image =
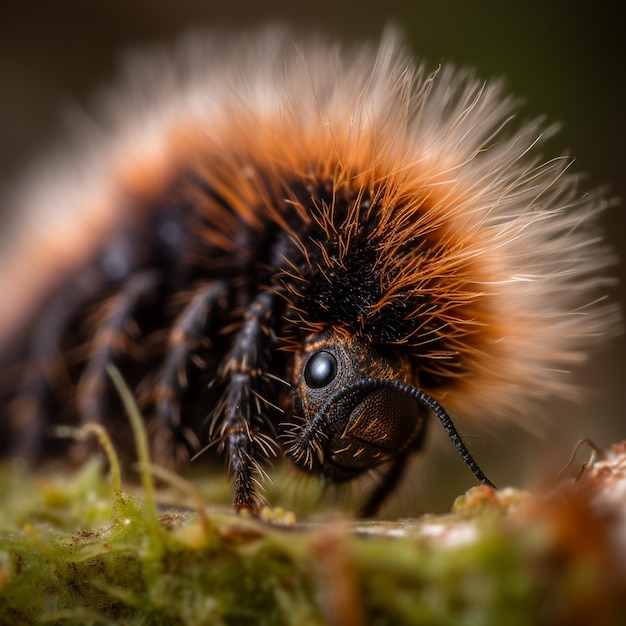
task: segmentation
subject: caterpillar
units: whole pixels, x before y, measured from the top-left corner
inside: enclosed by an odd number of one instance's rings
[[[270,28],[241,38],[210,34],[185,40],[175,52],[136,58],[69,155],[54,158],[9,195],[2,258],[0,329],[3,369],[0,429],[2,452],[34,462],[51,455],[87,456],[86,444],[65,448],[50,432],[55,424],[103,423],[122,444],[128,438],[123,413],[107,370],[117,367],[138,399],[157,462],[176,467],[211,444],[224,456],[232,479],[235,510],[259,511],[266,463],[277,455],[332,484],[372,474],[377,478],[361,509],[364,515],[374,515],[405,473],[407,460],[423,448],[426,425],[436,416],[479,481],[491,484],[463,444],[449,415],[481,428],[510,418],[526,423],[548,395],[572,393],[572,384],[566,374],[615,323],[615,309],[599,301],[611,255],[597,233],[596,216],[610,204],[601,191],[583,191],[568,156],[543,157],[543,144],[556,130],[540,119],[517,122],[519,104],[498,81],[480,82],[471,71],[445,65],[432,69],[413,60],[396,34],[387,31],[378,45],[343,47],[320,39],[295,42],[288,30]]]

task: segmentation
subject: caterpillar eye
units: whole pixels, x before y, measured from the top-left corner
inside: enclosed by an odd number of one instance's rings
[[[337,373],[337,360],[330,352],[322,350],[313,354],[308,360],[304,369],[304,378],[306,383],[310,388],[317,389],[325,387],[335,380]]]

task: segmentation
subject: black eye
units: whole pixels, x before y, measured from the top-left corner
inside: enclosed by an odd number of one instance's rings
[[[334,380],[337,372],[337,362],[335,358],[331,353],[324,351],[319,351],[311,356],[305,365],[304,376],[306,384],[312,388],[321,388],[327,385]]]

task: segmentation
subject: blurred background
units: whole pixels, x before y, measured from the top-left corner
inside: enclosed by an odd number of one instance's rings
[[[176,0],[109,0],[97,3],[80,0],[5,2],[0,23],[0,186],[10,185],[28,163],[48,145],[62,143],[63,111],[77,107],[89,109],[94,91],[114,78],[125,50],[171,42],[190,29],[206,27],[230,29],[274,21],[293,23],[305,30],[325,32],[347,41],[377,38],[389,22],[402,29],[416,56],[427,59],[431,66],[445,60],[475,67],[482,78],[504,77],[511,92],[526,99],[522,117],[546,114],[548,120],[562,122],[563,130],[551,144],[555,151],[566,150],[577,157],[575,170],[586,173],[589,187],[607,185],[611,195],[626,199],[625,147],[626,143],[625,50],[626,9],[622,0],[574,3],[569,0],[531,0],[507,3],[496,0],[454,0],[438,2],[415,0],[379,0],[294,2],[285,0]],[[489,476],[498,484],[527,484],[546,471],[547,459],[557,467],[565,463],[577,439],[588,437],[603,448],[626,437],[626,424],[621,395],[625,391],[626,341],[621,335],[576,374],[581,384],[592,390],[584,404],[557,402],[547,408],[550,425],[540,440],[511,429],[494,434],[466,435],[467,442]],[[429,474],[439,477],[420,481],[436,487],[437,497],[449,507],[449,497],[473,481],[448,451],[444,460],[429,460]],[[623,256],[617,273],[621,281],[612,296],[626,303],[626,227],[624,204],[605,214],[606,236]],[[440,479],[459,468],[459,479]]]

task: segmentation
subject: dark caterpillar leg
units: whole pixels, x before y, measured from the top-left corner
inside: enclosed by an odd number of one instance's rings
[[[258,477],[263,471],[257,458],[275,453],[273,441],[260,430],[268,425],[268,419],[263,410],[263,390],[267,380],[264,376],[270,363],[270,345],[273,339],[271,325],[274,312],[275,296],[267,291],[259,294],[250,307],[243,325],[236,337],[231,351],[221,368],[220,377],[228,384],[212,427],[220,443],[220,450],[226,454],[229,469],[234,478],[234,508],[238,511],[245,509],[255,513],[259,506],[258,487],[260,483]]]
[[[45,315],[41,316],[31,333],[28,349],[22,359],[24,364],[19,366],[21,381],[16,385],[18,391],[9,408],[10,436],[13,454],[31,464],[40,460],[44,454],[45,445],[51,420],[51,412],[61,411],[61,407],[55,406],[55,395],[53,390],[69,390],[70,384],[67,363],[63,354],[63,338],[78,310],[90,299],[100,286],[100,282],[96,276],[88,276],[86,280],[71,281],[70,287],[62,289],[46,306]]]
[[[160,281],[157,272],[147,270],[137,274],[123,284],[122,289],[114,295],[103,305],[104,311],[102,319],[90,344],[87,364],[79,382],[77,399],[80,424],[94,422],[105,423],[111,414],[111,398],[116,398],[116,394],[112,386],[107,369],[111,365],[118,365],[120,358],[133,351],[134,342],[139,330],[134,318],[140,309],[146,305],[151,297],[155,297]],[[81,442],[73,448],[72,455],[76,461],[82,461],[90,451],[89,445]]]
[[[381,481],[368,497],[364,504],[360,507],[359,516],[365,518],[372,517],[386,500],[396,487],[404,474],[409,456],[406,453],[393,460],[391,465],[383,476]]]
[[[202,285],[195,292],[192,298],[175,321],[168,338],[167,353],[164,359],[162,370],[154,390],[154,399],[156,415],[153,425],[153,451],[156,462],[162,465],[176,465],[178,461],[188,460],[187,444],[198,450],[199,443],[195,434],[188,428],[182,427],[180,410],[181,402],[188,390],[188,369],[193,364],[199,368],[204,367],[205,363],[200,362],[199,349],[211,347],[209,338],[214,330],[216,310],[227,306],[228,290],[224,282],[215,282]]]

